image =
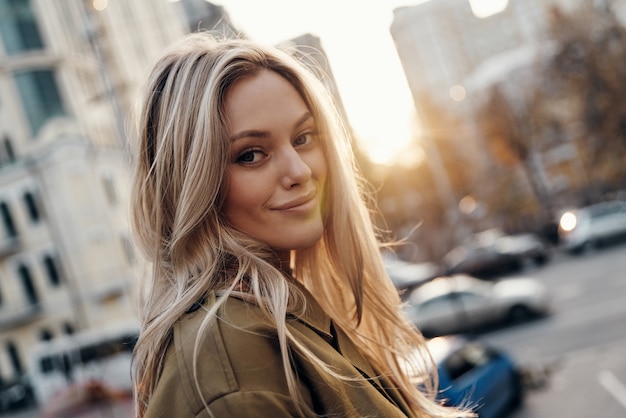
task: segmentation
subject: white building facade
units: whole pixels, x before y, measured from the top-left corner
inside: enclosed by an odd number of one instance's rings
[[[129,158],[125,148],[128,114],[137,89],[149,66],[166,45],[186,32],[182,10],[173,2],[145,0],[97,2],[78,0],[0,0],[0,383],[13,381],[26,374],[28,349],[37,342],[117,322],[133,321],[133,286],[136,279],[137,265],[128,227],[128,192]]]

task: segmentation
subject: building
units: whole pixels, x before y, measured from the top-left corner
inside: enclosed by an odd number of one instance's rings
[[[179,0],[182,7],[187,25],[188,32],[207,31],[211,31],[222,36],[229,38],[246,38],[245,34],[237,29],[233,24],[225,8],[222,6],[214,4],[206,0]]]
[[[436,147],[431,145],[440,138],[429,137],[429,132],[439,133],[452,130],[442,122],[441,114],[454,114],[463,128],[447,134],[453,140],[452,147],[464,156],[469,176],[474,176],[477,193],[484,192],[492,182],[480,180],[483,168],[483,178],[488,179],[488,167],[493,166],[493,156],[486,152],[486,145],[475,123],[476,115],[486,92],[497,84],[519,103],[525,103],[521,99],[526,93],[527,80],[540,69],[539,57],[549,55],[550,45],[544,41],[555,7],[566,13],[582,7],[601,9],[609,6],[622,23],[626,22],[626,2],[622,0],[599,0],[592,2],[581,0],[509,0],[506,8],[499,13],[483,18],[475,17],[468,0],[438,0],[396,9],[390,29],[425,133],[425,142],[432,153],[430,159],[437,160]],[[529,164],[533,166],[532,173],[515,170],[521,187],[516,188],[535,195],[546,204],[545,213],[549,217],[572,197],[566,195],[569,188],[575,188],[582,181],[564,173],[580,170],[578,162],[580,154],[571,143],[546,142],[544,146],[538,146],[540,138],[533,137],[535,145],[530,149]],[[562,99],[558,104],[556,97],[544,99],[545,106],[567,112]],[[452,207],[463,196],[454,196],[446,205]],[[565,120],[575,119],[570,114]],[[437,178],[443,177],[439,169]]]
[[[432,0],[412,6],[401,7],[394,10],[394,16],[390,31],[395,43],[410,88],[414,98],[426,95],[439,105],[448,106],[459,100],[459,87],[463,88],[464,81],[490,59],[513,50],[537,44],[548,25],[551,8],[556,6],[566,11],[587,3],[587,0],[509,0],[507,6],[502,12],[483,18],[475,17],[468,0]],[[613,0],[612,4],[618,15],[626,17],[626,3],[622,0]]]
[[[307,33],[283,42],[278,45],[281,48],[285,49],[306,66],[323,83],[333,97],[339,113],[348,127],[348,120],[347,116],[330,63],[319,38],[315,34]]]
[[[167,44],[187,31],[180,8],[169,1],[136,0],[132,1],[36,0],[0,0],[0,386],[27,373],[28,349],[39,341],[134,318],[132,307],[133,287],[137,269],[128,229],[127,198],[129,168],[125,133],[128,113],[138,85],[149,65]]]

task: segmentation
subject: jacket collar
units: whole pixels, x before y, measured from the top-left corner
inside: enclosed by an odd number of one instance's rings
[[[300,305],[292,309],[287,316],[304,324],[324,338],[340,352],[369,382],[382,391],[385,396],[405,413],[409,417],[413,416],[406,402],[398,391],[394,388],[390,386],[388,380],[375,371],[371,365],[360,353],[356,346],[344,331],[339,327],[333,324],[330,318],[322,308],[311,293],[299,282],[291,276],[292,282],[299,290],[303,296],[302,303],[305,303],[304,308]],[[240,298],[237,294],[230,296]]]
[[[294,279],[296,285],[304,295],[306,302],[306,308],[304,314],[294,315],[296,318],[325,337],[330,341],[335,340],[338,351],[354,365],[358,369],[368,377],[373,378],[377,375],[369,363],[362,356],[354,344],[341,328],[334,324],[318,303],[312,294],[300,283]]]
[[[332,340],[333,336],[331,330],[331,319],[322,308],[311,293],[299,282],[294,278],[292,278],[292,282],[299,290],[303,295],[304,310],[302,313],[302,306],[299,306],[290,312],[289,316],[296,318],[326,338]]]

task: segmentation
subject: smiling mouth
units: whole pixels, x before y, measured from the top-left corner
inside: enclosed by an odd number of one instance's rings
[[[310,203],[314,203],[316,195],[314,192],[309,194],[301,197],[290,201],[284,204],[272,208],[272,210],[277,211],[287,211],[307,208]]]

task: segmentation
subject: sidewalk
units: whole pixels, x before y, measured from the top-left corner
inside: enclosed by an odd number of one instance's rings
[[[108,404],[100,404],[85,408],[68,415],[64,415],[64,418],[134,418],[132,400],[127,400]],[[27,409],[18,411],[0,414],[0,418],[47,418],[39,409]]]

